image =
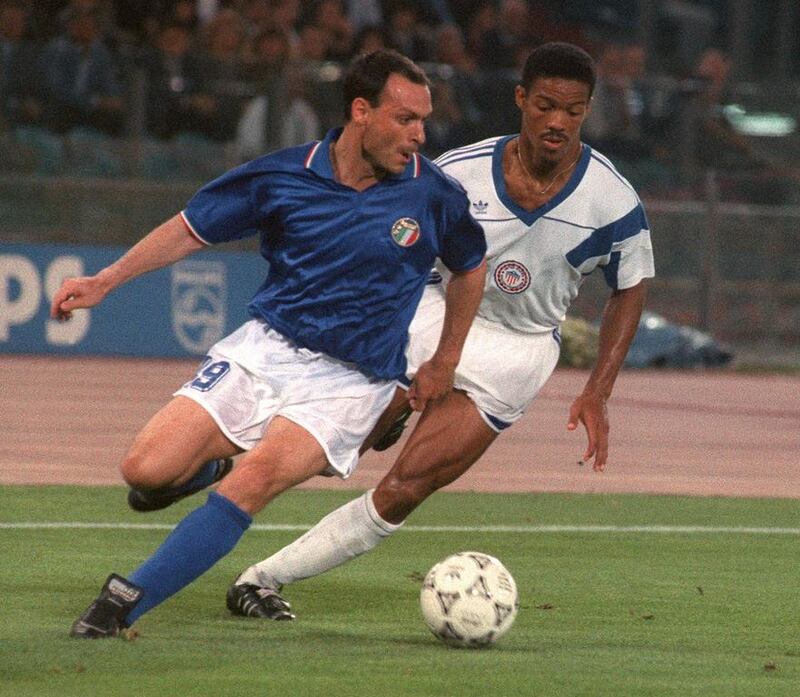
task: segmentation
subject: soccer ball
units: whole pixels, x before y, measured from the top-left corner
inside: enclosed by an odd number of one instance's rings
[[[460,647],[482,647],[490,645],[507,632],[513,623],[518,609],[518,597],[516,584],[512,576],[499,560],[484,553],[467,551],[452,555],[433,566],[424,579],[420,597],[420,602],[423,618],[434,635],[449,645]]]

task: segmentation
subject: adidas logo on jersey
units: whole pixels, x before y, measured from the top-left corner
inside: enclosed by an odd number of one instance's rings
[[[481,200],[471,203],[476,215],[486,214],[488,207],[488,203]]]

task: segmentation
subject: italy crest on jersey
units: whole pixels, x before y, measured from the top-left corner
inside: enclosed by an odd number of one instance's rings
[[[512,260],[502,262],[495,270],[494,275],[495,281],[500,289],[505,292],[511,294],[516,294],[525,291],[530,285],[531,276],[528,270],[522,263]]]
[[[410,247],[420,238],[420,227],[418,222],[411,218],[406,217],[398,220],[394,223],[391,229],[391,234],[394,241],[401,247]]]

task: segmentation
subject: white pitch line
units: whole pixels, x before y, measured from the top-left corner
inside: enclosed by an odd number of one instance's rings
[[[612,525],[532,525],[524,526],[502,525],[470,526],[440,525],[410,525],[402,527],[400,531],[433,533],[446,532],[473,533],[511,533],[534,534],[564,533],[659,534],[680,534],[785,535],[800,535],[800,528],[770,527],[643,525],[620,526]],[[171,524],[157,523],[67,522],[0,522],[0,529],[15,530],[81,529],[142,530],[172,530],[175,526]],[[261,532],[290,531],[307,531],[311,526],[302,524],[254,524],[249,529]]]

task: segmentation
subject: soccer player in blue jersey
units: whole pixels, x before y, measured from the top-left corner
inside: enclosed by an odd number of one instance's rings
[[[126,577],[112,573],[97,598],[72,626],[71,637],[109,638],[201,575],[232,549],[250,524],[253,516],[281,492],[313,476],[327,473],[347,477],[356,465],[360,446],[392,399],[397,379],[405,375],[408,327],[437,258],[454,274],[447,291],[447,316],[438,346],[418,372],[410,395],[417,410],[451,390],[454,370],[484,287],[486,246],[483,231],[471,216],[465,190],[418,154],[431,104],[427,77],[414,63],[393,51],[381,51],[356,59],[343,81],[346,123],[320,141],[273,153],[233,170],[202,188],[179,214],[154,230],[119,260],[92,277],[66,279],[53,298],[52,317],[67,319],[74,310],[94,306],[116,287],[140,274],[172,263],[208,245],[258,234],[269,266],[266,279],[249,304],[250,321],[212,347],[199,370],[145,426],[122,463],[122,474],[132,488],[129,503],[140,511],[161,508],[226,476],[204,505],[187,515],[151,557]],[[230,473],[229,457],[244,453]]]
[[[228,590],[227,605],[234,614],[271,619],[289,619],[293,616],[280,591],[282,585],[320,574],[367,551],[394,532],[423,500],[464,473],[525,410],[555,368],[559,353],[559,327],[585,276],[599,267],[612,293],[602,316],[598,359],[582,392],[570,407],[567,428],[575,431],[582,422],[589,440],[582,459],[601,472],[607,462],[609,425],[606,405],[639,322],[645,294],[645,279],[654,274],[649,225],[637,193],[605,157],[580,141],[581,126],[589,111],[595,76],[593,60],[582,49],[566,43],[549,43],[536,48],[528,58],[514,96],[521,115],[521,133],[491,138],[447,152],[435,162],[465,187],[477,219],[485,229],[488,244],[486,289],[455,374],[455,390],[427,406],[392,468],[372,490],[332,512],[299,539],[263,561],[245,570]],[[409,328],[408,378],[434,348],[443,319],[443,285],[430,285]],[[408,398],[402,388],[376,431],[401,413]]]

